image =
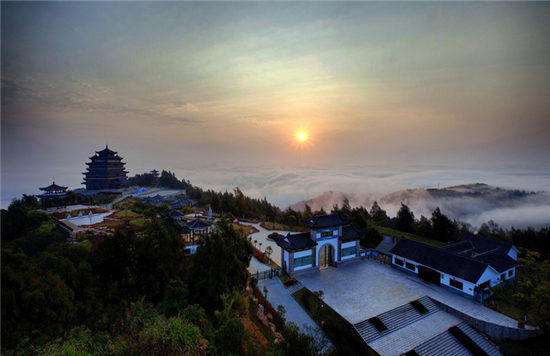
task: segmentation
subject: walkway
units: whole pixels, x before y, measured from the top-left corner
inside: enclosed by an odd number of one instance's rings
[[[248,266],[248,271],[249,273],[253,273],[267,271],[272,270],[270,269],[274,268],[261,262],[253,256],[250,261],[249,268]]]
[[[318,326],[315,322],[303,309],[297,301],[293,298],[288,289],[286,289],[279,278],[262,280],[258,282],[258,287],[262,292],[265,285],[268,291],[267,298],[268,300],[275,309],[282,304],[286,311],[285,316],[287,322],[293,322],[300,328],[301,332],[307,333],[317,339],[319,337],[324,335],[323,331]],[[332,346],[329,340],[327,348]]]
[[[271,233],[276,232],[282,235],[287,235],[291,231],[275,230],[268,230],[259,225],[261,223],[253,223],[241,222],[241,225],[254,226],[259,231],[249,235],[252,239],[252,243],[256,239],[258,243],[262,242],[261,249],[264,250],[267,246],[271,246],[273,251],[271,255],[271,259],[279,266],[281,262],[281,248],[272,240],[267,238]]]
[[[483,320],[499,325],[516,328],[518,322],[509,317],[487,308],[480,304],[441,288],[426,283],[416,277],[411,276],[373,260],[366,260],[349,263],[335,268],[328,268],[321,273],[313,271],[296,276],[309,290],[323,290],[325,301],[347,320],[354,324],[374,316],[378,315],[426,295],[449,306],[475,318]]]

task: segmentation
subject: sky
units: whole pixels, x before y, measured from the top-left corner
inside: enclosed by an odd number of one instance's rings
[[[122,156],[131,175],[156,168],[170,170],[200,186],[225,190],[238,186],[251,195],[266,198],[283,207],[328,189],[361,190],[375,193],[397,189],[477,182],[534,190],[550,190],[550,21],[550,3],[303,2],[2,2],[1,45],[1,160],[2,208],[22,193],[33,193],[52,182],[80,189],[87,159],[107,144]],[[306,142],[296,142],[298,131],[307,134]]]

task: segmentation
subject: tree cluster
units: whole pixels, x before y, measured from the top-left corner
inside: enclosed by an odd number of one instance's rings
[[[246,269],[252,254],[252,248],[246,239],[237,234],[227,221],[218,226],[193,258],[184,257],[181,237],[167,224],[153,223],[143,234],[117,231],[114,235],[106,236],[93,251],[89,243],[70,244],[49,216],[34,210],[36,203],[33,199],[13,203],[8,210],[2,210],[2,348],[5,353],[13,352],[47,354],[55,353],[122,354],[240,354],[246,339],[237,309],[242,302],[248,274]]]

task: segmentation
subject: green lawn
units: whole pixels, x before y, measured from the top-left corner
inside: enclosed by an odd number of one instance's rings
[[[376,352],[368,347],[354,330],[352,325],[305,287],[293,294],[293,296],[297,301],[316,323],[321,327],[325,334],[330,340],[336,348],[335,355],[377,355]]]
[[[151,219],[143,218],[139,218],[137,219],[131,220],[129,221],[130,225],[139,226],[144,226],[151,221]]]
[[[427,244],[432,246],[439,247],[445,246],[447,243],[440,241],[404,232],[385,227],[381,227],[377,226],[376,229],[381,234],[399,238],[403,236],[411,240]]]
[[[129,210],[124,210],[115,213],[115,217],[120,218],[128,218],[138,216],[140,215],[134,212]]]

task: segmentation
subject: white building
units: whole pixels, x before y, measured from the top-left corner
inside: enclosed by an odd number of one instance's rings
[[[351,219],[344,218],[337,214],[317,216],[303,221],[305,226],[311,229],[308,233],[289,234],[283,238],[276,239],[277,245],[281,247],[282,251],[281,256],[281,265],[284,271],[291,274],[301,271],[323,268],[329,266],[333,266],[359,258],[359,241],[362,234],[349,225]]]
[[[481,302],[488,296],[488,287],[496,286],[515,277],[515,269],[518,265],[517,260],[518,250],[511,244],[504,242],[471,235],[459,242],[442,248],[438,248],[407,239],[401,238],[390,251],[392,258],[392,265],[397,268],[416,275],[425,280]]]

